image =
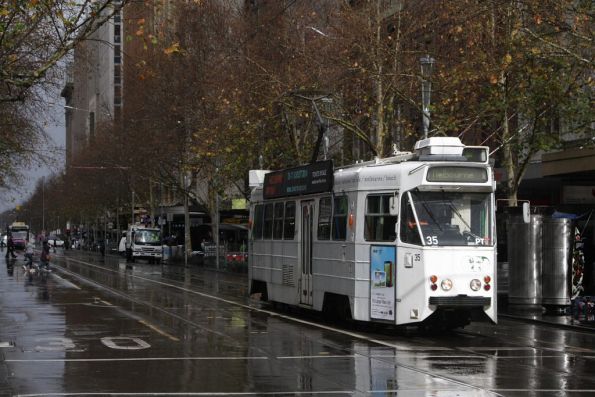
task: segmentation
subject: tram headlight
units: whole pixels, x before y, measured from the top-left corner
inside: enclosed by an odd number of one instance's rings
[[[477,279],[472,279],[470,283],[470,288],[474,291],[478,291],[481,287],[481,281]]]
[[[450,291],[452,288],[452,281],[449,279],[444,279],[443,281],[442,279],[441,286],[442,290],[446,291]]]

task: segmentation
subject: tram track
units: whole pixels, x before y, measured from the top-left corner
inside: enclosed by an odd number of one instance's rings
[[[403,347],[393,342],[379,339],[388,335],[370,335],[339,328],[314,321],[306,320],[272,310],[261,304],[256,305],[226,298],[222,298],[208,293],[188,288],[178,281],[165,278],[160,281],[148,277],[130,274],[135,279],[155,284],[178,292],[190,293],[200,297],[214,300],[241,308],[312,328],[328,331],[378,346],[390,348],[396,352]],[[346,353],[340,357],[363,357],[376,360],[392,366],[403,368],[427,376],[444,381],[462,388],[483,392],[492,395],[500,395],[495,391],[439,373],[423,369],[398,360],[396,354],[376,356],[352,350],[347,352],[344,346],[333,343],[329,340],[325,340],[325,345]],[[102,284],[97,281],[86,277],[76,272],[59,265],[55,265],[56,269],[65,275],[90,284],[122,299],[150,308],[184,323],[200,329],[204,332],[212,332],[221,337],[234,339],[231,335],[205,327],[184,316],[130,294]],[[118,270],[74,258],[62,257],[66,262],[71,261],[75,263],[109,275],[119,274]],[[287,359],[291,357],[272,356],[273,359]],[[269,357],[270,352],[262,351]],[[271,327],[263,323],[263,326]]]
[[[434,333],[417,330],[411,331],[407,329],[388,328],[383,324],[379,326],[369,323],[348,322],[339,324],[342,329],[347,328],[346,331],[364,332],[368,335],[376,335],[380,337],[394,336],[395,332],[399,336],[410,336],[412,335],[433,337]],[[239,296],[233,293],[229,294],[227,292],[247,288],[244,277],[238,275],[236,281],[229,280],[229,278],[234,278],[236,274],[224,273],[227,278],[219,278],[216,283],[228,285],[227,289],[220,289],[216,292],[219,296],[222,292],[230,299],[234,299]],[[309,321],[323,324],[327,326],[335,327],[338,325],[329,320],[322,318],[320,313],[306,310],[299,307],[292,308],[292,313],[298,313],[299,318],[305,318]],[[250,300],[250,305],[259,305],[257,306],[248,306],[255,310],[263,310],[283,316],[287,315],[292,318],[291,314],[287,314],[287,309],[279,309],[271,302],[266,302]],[[113,274],[119,274],[119,272],[109,267],[75,258],[61,256],[62,258],[73,261],[83,263],[96,269],[102,269],[107,272]],[[467,329],[453,329],[448,332],[458,335],[485,338],[485,334]],[[205,288],[205,281],[198,275],[194,274],[190,274],[190,282],[191,286],[199,288]],[[160,279],[173,283],[178,283],[183,287],[185,283],[178,278],[167,277],[160,271]],[[133,277],[145,279],[152,282],[160,282],[150,277],[155,272],[143,272],[143,276],[133,275]],[[532,323],[526,320],[507,316],[502,317],[508,322],[517,323]],[[519,340],[519,343],[526,342],[540,342],[533,340],[523,340]],[[206,272],[221,273],[215,270],[205,269]],[[550,324],[543,322],[533,322],[542,325],[549,326]],[[198,282],[193,284],[193,280]]]

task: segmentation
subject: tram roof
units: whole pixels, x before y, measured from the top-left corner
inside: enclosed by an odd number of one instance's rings
[[[472,147],[463,145],[458,138],[441,137],[425,139],[416,143],[414,152],[401,152],[391,157],[336,167],[328,169],[328,162],[318,163],[279,171],[251,170],[250,175],[250,186],[254,187],[253,198],[263,197],[267,199],[316,194],[333,191],[338,192],[360,190],[379,190],[400,188],[406,190],[423,185],[446,186],[456,184],[463,186],[492,185],[492,174],[487,171],[488,163],[488,147]],[[301,183],[304,188],[300,194],[292,194],[296,187],[294,181],[290,181],[295,174],[317,174],[324,168],[332,172],[332,179],[330,183],[322,178],[318,178],[315,182],[329,187],[328,190],[319,190],[305,177]],[[424,170],[434,168],[431,181]]]

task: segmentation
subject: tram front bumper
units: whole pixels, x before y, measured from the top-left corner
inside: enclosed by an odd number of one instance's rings
[[[491,297],[478,297],[463,295],[457,295],[459,296],[436,297],[429,297],[429,305],[441,307],[455,307],[459,308],[464,307],[482,307],[491,305]]]

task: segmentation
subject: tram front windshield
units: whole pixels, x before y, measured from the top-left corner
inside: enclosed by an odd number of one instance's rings
[[[452,246],[489,246],[493,245],[491,221],[491,197],[489,193],[434,192],[410,191],[410,199],[413,203],[419,224],[418,230],[425,245]],[[405,219],[410,226],[418,223],[413,219]],[[411,211],[406,211],[406,217],[413,218]]]
[[[27,231],[14,231],[10,234],[12,234],[13,240],[26,240],[27,238]]]

